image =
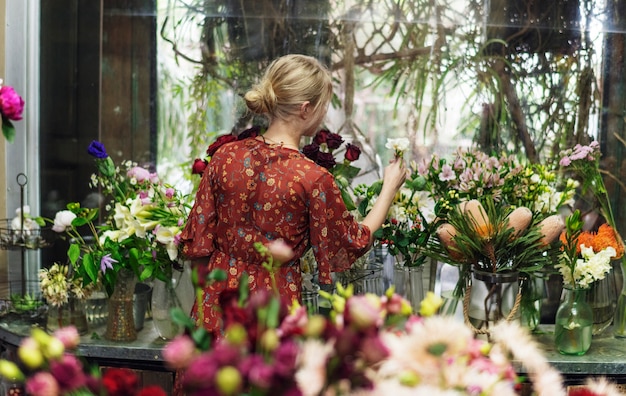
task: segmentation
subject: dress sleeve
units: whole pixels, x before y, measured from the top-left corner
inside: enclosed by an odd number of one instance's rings
[[[188,217],[186,225],[181,234],[180,242],[182,246],[182,253],[186,258],[191,259],[211,256],[215,248],[215,241],[216,213],[214,197],[212,191],[210,179],[209,168],[207,168],[202,178],[196,195],[194,204]]]
[[[328,284],[332,282],[331,272],[342,272],[348,270],[357,258],[365,254],[370,247],[370,240],[371,232],[368,227],[359,223],[347,209],[332,175],[328,173],[323,175],[313,183],[309,205],[310,239],[318,266],[320,283]]]

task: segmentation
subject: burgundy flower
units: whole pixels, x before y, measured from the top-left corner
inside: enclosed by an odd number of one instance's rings
[[[229,135],[223,135],[217,138],[215,142],[211,144],[207,150],[207,154],[212,157],[216,151],[223,145],[230,142],[238,140],[237,139],[237,137],[231,134],[227,134]]]
[[[208,353],[204,353],[192,362],[186,371],[184,372],[182,381],[183,387],[187,390],[206,390],[208,395],[213,386],[214,380],[218,367],[212,354]]]
[[[277,375],[279,375],[285,378],[292,378],[296,370],[296,361],[298,354],[298,344],[292,340],[284,340],[273,353],[274,357],[274,369]]]
[[[359,158],[361,153],[361,149],[357,146],[349,143],[346,146],[345,159],[351,162],[355,161]]]
[[[320,152],[320,148],[319,144],[315,143],[310,143],[312,144],[305,145],[302,149],[302,153],[308,158],[314,161],[317,161],[317,157]]]
[[[379,336],[369,336],[362,339],[361,344],[361,355],[364,359],[367,364],[373,365],[380,362],[384,359],[389,355],[389,351]]]
[[[319,165],[327,169],[332,169],[336,164],[335,158],[334,157],[332,153],[329,153],[320,151],[317,156],[317,158],[315,162]]]
[[[22,114],[24,107],[24,101],[16,91],[12,87],[8,86],[2,86],[0,89],[0,110],[3,116],[11,120],[17,121],[22,119]]]
[[[66,354],[58,361],[52,361],[50,364],[50,372],[57,380],[61,389],[65,391],[69,391],[77,389],[85,385],[86,383],[86,375],[84,374],[81,362],[74,355]]]
[[[341,145],[344,141],[342,137],[339,134],[330,132],[332,133],[329,133],[326,139],[326,142],[327,146],[330,150],[334,150],[340,147]]]
[[[317,132],[313,139],[313,142],[319,145],[321,145],[327,142],[328,135],[332,133],[329,130],[325,129],[321,129],[321,130]]]
[[[238,140],[242,140],[251,137],[255,137],[259,135],[261,131],[261,127],[259,126],[254,126],[252,127],[247,129],[241,132],[237,137]]]
[[[198,158],[196,158],[192,166],[192,174],[198,174],[202,175],[204,171],[208,165],[208,161]]]

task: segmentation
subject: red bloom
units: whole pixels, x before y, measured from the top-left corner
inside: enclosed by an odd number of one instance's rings
[[[325,129],[321,129],[321,130],[317,132],[312,141],[318,145],[320,145],[327,142],[328,137],[331,133],[329,130]]]
[[[230,142],[238,140],[237,139],[237,137],[231,134],[227,134],[229,135],[223,135],[217,138],[217,140],[212,144],[211,144],[207,150],[207,154],[212,157],[216,151],[223,145]]]
[[[321,152],[318,152],[317,158],[315,162],[319,165],[327,169],[332,169],[336,164],[335,158],[334,157],[332,153],[330,153],[319,151]]]
[[[202,159],[196,158],[192,166],[192,174],[198,174],[202,175],[204,171],[208,165],[207,161]]]
[[[107,391],[107,395],[112,396],[133,396],[138,388],[138,377],[131,369],[110,368],[105,371],[102,380],[102,382]]]
[[[2,86],[0,89],[0,110],[1,114],[10,120],[21,120],[25,102],[16,91],[12,87],[8,86]]]
[[[137,392],[137,396],[167,396],[166,392],[161,388],[159,386],[153,385],[154,386],[150,386],[143,388],[138,394]]]
[[[318,154],[320,153],[320,148],[319,144],[315,143],[310,143],[312,144],[305,145],[302,149],[302,153],[308,158],[315,162],[317,161]]]
[[[349,143],[346,146],[346,148],[345,159],[351,162],[355,161],[359,158],[361,153],[361,149],[357,146]]]
[[[339,134],[330,132],[327,136],[326,139],[326,143],[329,150],[334,150],[340,147],[341,145],[344,141],[342,137]]]
[[[568,392],[568,396],[602,396],[594,392],[585,387],[578,387],[576,388],[570,389]]]

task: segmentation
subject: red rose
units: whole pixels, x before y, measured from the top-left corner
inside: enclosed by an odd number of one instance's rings
[[[211,144],[207,150],[207,155],[211,156],[223,145],[230,142],[238,140],[237,139],[237,137],[231,134],[227,134],[229,135],[223,135],[217,138],[215,142]]]
[[[319,151],[321,152],[318,152],[317,158],[315,162],[319,165],[327,169],[332,169],[336,164],[336,162],[334,156],[330,153]]]
[[[320,148],[318,144],[316,143],[310,143],[312,144],[305,145],[302,149],[302,153],[308,158],[314,161],[317,161],[317,157],[320,152]]]
[[[344,141],[342,137],[339,134],[335,133],[331,133],[329,132],[326,138],[326,143],[329,150],[334,150],[340,147],[341,145]]]
[[[361,153],[361,149],[358,146],[348,143],[346,147],[345,158],[347,160],[351,162],[355,161],[359,158]]]
[[[204,171],[208,165],[207,161],[202,159],[196,158],[192,166],[192,174],[198,174],[202,175]]]
[[[102,378],[102,382],[107,391],[107,395],[116,396],[130,395],[134,394],[138,387],[138,377],[132,370],[120,368],[108,368],[105,372]]]
[[[321,129],[323,130],[318,131],[316,135],[314,136],[313,141],[315,143],[319,145],[320,145],[327,142],[328,135],[332,133],[326,129]]]

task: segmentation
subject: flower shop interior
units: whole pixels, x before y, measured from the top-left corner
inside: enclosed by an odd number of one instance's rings
[[[626,260],[622,235],[626,235],[626,72],[626,2],[602,0],[376,0],[0,0],[0,113],[2,120],[0,175],[0,393],[43,395],[279,395],[395,394],[524,395],[626,395]],[[313,248],[301,258],[302,301],[284,308],[274,296],[256,300],[242,287],[224,338],[214,339],[189,317],[199,286],[223,280],[219,271],[201,276],[179,252],[177,242],[210,156],[208,149],[219,137],[268,126],[245,111],[242,97],[275,58],[292,53],[311,55],[327,67],[333,78],[333,98],[321,132],[306,143],[331,155],[332,164],[323,164],[334,176],[348,211],[357,219],[365,217],[380,192],[384,166],[396,155],[410,171],[370,249],[346,271],[333,273],[333,285],[319,284]],[[122,239],[118,220],[135,226],[135,237]],[[148,186],[154,211],[141,208]]]

